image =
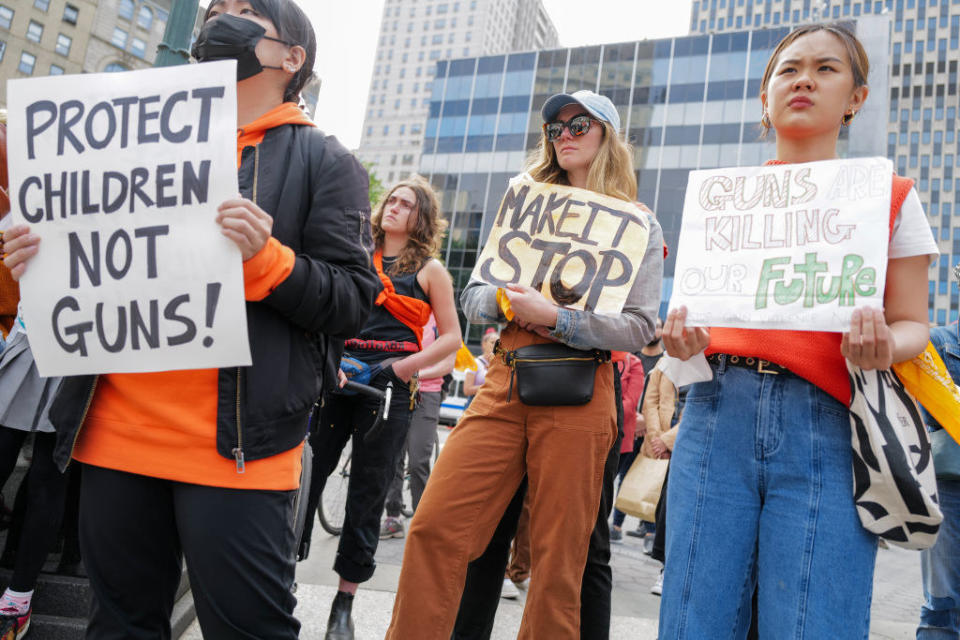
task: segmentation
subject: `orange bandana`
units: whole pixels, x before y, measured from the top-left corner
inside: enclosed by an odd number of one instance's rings
[[[374,265],[384,288],[375,301],[376,304],[382,306],[399,321],[413,331],[417,339],[418,344],[422,350],[423,328],[429,320],[432,310],[430,305],[426,302],[415,298],[397,294],[390,278],[384,272],[382,262],[382,251],[378,249],[374,254]]]

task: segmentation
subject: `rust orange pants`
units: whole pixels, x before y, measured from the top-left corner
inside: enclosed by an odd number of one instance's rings
[[[444,446],[409,529],[397,596],[387,640],[449,640],[454,625],[469,562],[481,555],[526,472],[529,478],[530,536],[532,573],[519,639],[577,640],[579,636],[580,590],[589,541],[598,513],[604,463],[617,434],[613,368],[608,363],[597,368],[593,400],[584,406],[535,407],[522,404],[515,389],[509,402],[510,370],[496,357],[479,392]],[[547,340],[510,324],[500,339],[506,350]]]

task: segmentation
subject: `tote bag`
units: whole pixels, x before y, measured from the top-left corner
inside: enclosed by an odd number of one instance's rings
[[[853,456],[854,500],[862,525],[868,530],[895,545],[911,549],[926,549],[934,544],[943,516],[939,507],[931,446],[918,406],[892,370],[863,370],[847,362],[852,394],[850,410]]]
[[[616,508],[625,513],[639,518],[644,521],[655,522],[656,509],[669,463],[669,459],[655,459],[640,455],[636,458],[623,480],[615,504]]]

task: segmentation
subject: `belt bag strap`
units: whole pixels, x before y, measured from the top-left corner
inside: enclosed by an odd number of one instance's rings
[[[504,351],[498,343],[494,351],[503,357],[505,364],[511,369],[510,390],[508,394],[508,402],[512,397],[513,380],[516,375],[518,396],[524,404],[532,406],[575,406],[589,403],[593,395],[596,370],[599,365],[610,361],[610,352],[599,350],[579,350],[560,343],[551,343],[530,345],[510,351]]]

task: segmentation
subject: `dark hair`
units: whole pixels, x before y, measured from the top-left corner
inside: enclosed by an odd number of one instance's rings
[[[254,9],[272,22],[277,30],[280,39],[292,45],[298,45],[304,48],[306,55],[304,63],[298,72],[294,75],[284,91],[283,101],[298,103],[301,91],[313,77],[317,46],[316,37],[313,27],[303,10],[292,0],[247,0]],[[225,0],[212,0],[204,16],[204,22],[208,19],[211,10]]]

